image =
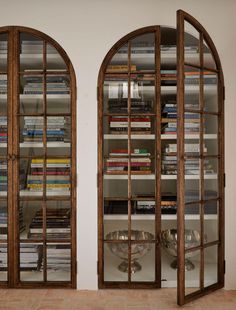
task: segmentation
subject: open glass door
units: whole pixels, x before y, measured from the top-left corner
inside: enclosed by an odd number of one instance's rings
[[[178,45],[177,52],[177,72],[178,76],[177,93],[178,117],[178,191],[178,304],[181,305],[222,287],[224,283],[224,134],[223,130],[224,114],[224,87],[222,69],[216,49],[207,32],[194,18],[179,9],[177,16]],[[188,213],[194,214],[195,221],[189,219]]]

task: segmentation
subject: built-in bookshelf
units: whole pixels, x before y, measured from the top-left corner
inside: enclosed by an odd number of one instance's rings
[[[0,29],[0,103],[1,107],[0,124],[0,154],[1,158],[0,177],[0,285],[14,287],[76,287],[76,282],[75,206],[76,180],[75,157],[76,109],[75,76],[71,62],[65,52],[55,41],[44,34],[32,29],[21,27],[8,27]],[[11,58],[18,52],[17,62],[11,62]],[[8,97],[10,88],[12,95]]]
[[[220,275],[219,266],[222,262],[221,247],[219,240],[220,228],[223,218],[223,138],[222,134],[223,100],[221,94],[223,83],[221,68],[212,46],[205,35],[201,36],[195,29],[184,28],[184,41],[177,40],[177,30],[160,26],[141,28],[121,39],[108,53],[100,69],[98,91],[99,125],[98,183],[99,201],[99,288],[144,288],[177,287],[177,272],[171,263],[176,257],[167,254],[168,250],[165,246],[164,231],[181,233],[181,241],[187,248],[188,233],[199,235],[196,248],[191,250],[193,266],[189,271],[184,270],[184,249],[178,250],[182,258],[181,273],[186,273],[184,287],[189,291],[207,290],[210,285],[215,284],[218,288]]]

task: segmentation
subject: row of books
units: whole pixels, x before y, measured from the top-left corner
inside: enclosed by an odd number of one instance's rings
[[[8,222],[7,206],[7,202],[6,204],[2,204],[0,207],[0,240],[7,240]],[[20,232],[24,231],[25,227],[23,220],[23,210],[21,205],[19,208],[19,216],[18,214],[19,222],[19,232]]]
[[[48,75],[46,81],[46,91],[45,89],[46,94],[69,94],[70,90],[69,82],[67,77],[66,76],[56,75]],[[24,76],[25,85],[23,87],[23,93],[26,94],[43,94],[44,90],[44,84],[42,80],[42,77],[38,76],[34,76],[28,75],[29,76]]]
[[[46,191],[65,191],[69,193],[70,187],[70,159],[65,159],[47,159],[45,164],[46,168]],[[30,168],[30,172],[27,177],[27,189],[31,191],[43,191],[43,179],[44,159],[31,159]]]
[[[151,120],[150,116],[133,116],[130,118],[130,122],[131,132],[140,134],[141,133],[146,134],[150,134],[151,132]],[[110,116],[109,119],[109,127],[110,133],[119,134],[119,133],[123,134],[128,132],[128,128],[129,124],[128,120],[128,116]]]
[[[0,94],[7,94],[7,75],[5,74],[1,74],[0,77]]]
[[[71,249],[70,245],[64,244],[57,244],[55,245],[51,245],[47,247],[47,270],[58,271],[63,271],[69,273],[71,269]]]
[[[21,242],[20,247],[20,257],[19,255],[20,269],[21,271],[40,270],[42,263],[42,246],[38,245],[28,244],[22,244]],[[7,244],[1,244],[0,247],[0,270],[7,270],[8,262]]]
[[[0,143],[6,143],[7,141],[7,116],[0,116]]]
[[[47,208],[46,215],[46,238],[49,239],[70,239],[70,209],[66,208],[62,208],[58,209],[54,208]],[[28,238],[31,239],[42,239],[43,235],[43,214],[42,210],[37,210],[31,222],[29,227]]]
[[[106,160],[106,172],[112,174],[122,174],[127,173],[128,170],[129,160],[127,157],[128,153],[127,149],[114,149],[109,153],[109,157]],[[131,171],[135,173],[144,173],[148,174],[151,173],[151,163],[150,154],[147,149],[135,149],[131,152],[130,167]]]
[[[49,117],[48,115],[46,122],[47,122],[46,129],[46,139],[48,142],[51,141],[58,141],[69,142],[70,133],[69,130],[70,125],[69,124],[70,120],[69,117],[60,116],[56,117]],[[24,119],[24,127],[22,133],[24,143],[25,142],[42,142],[43,140],[43,133],[44,121],[43,117],[37,117],[25,116]]]
[[[164,150],[162,158],[163,158],[162,163],[162,174],[169,175],[177,175],[177,145],[178,144],[175,143],[171,144],[167,144]],[[200,165],[198,157],[197,159],[193,158],[191,159],[187,159],[185,162],[185,175],[199,175],[200,173]],[[185,154],[190,156],[199,155],[200,151],[200,145],[197,143],[192,143],[188,144],[185,144]],[[209,159],[205,159],[204,162],[204,174],[213,174],[215,173],[212,165]],[[204,153],[207,153],[207,149],[204,145]]]
[[[132,98],[131,101],[131,109],[130,107],[131,113],[151,113],[153,109],[153,100],[148,100],[136,99]],[[111,99],[109,97],[108,104],[108,112],[111,113],[127,113],[128,111],[128,100],[124,98],[114,99],[115,98]]]

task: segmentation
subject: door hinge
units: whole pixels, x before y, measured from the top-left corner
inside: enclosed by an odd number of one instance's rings
[[[224,172],[224,177],[223,184],[225,188],[226,186],[226,174]]]
[[[226,261],[224,259],[224,268],[223,266],[224,270],[224,275],[226,272]]]
[[[99,275],[99,261],[97,261],[97,275]]]

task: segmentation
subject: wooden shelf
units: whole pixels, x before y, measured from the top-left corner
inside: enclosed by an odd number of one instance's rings
[[[153,214],[132,214],[131,216],[131,220],[134,221],[154,221],[155,219],[155,215]],[[104,215],[104,220],[107,221],[127,220],[128,220],[128,215],[112,214],[108,214],[110,215]],[[162,214],[161,217],[161,219],[166,221],[173,220],[177,220],[177,215],[175,214]],[[189,215],[185,215],[185,219],[188,220],[200,220],[200,216],[196,214],[187,214]],[[218,216],[215,214],[205,214],[204,217],[205,220],[218,220]]]
[[[155,174],[152,174],[148,175],[131,175],[131,179],[134,180],[155,180]],[[118,175],[104,174],[104,179],[107,180],[119,180],[123,179],[127,180],[129,176],[125,175]],[[162,173],[161,178],[163,180],[177,180],[177,175],[163,175]],[[197,180],[201,177],[198,175],[185,175],[185,179],[193,180]],[[217,174],[206,174],[208,175],[204,175],[204,179],[217,179]]]

